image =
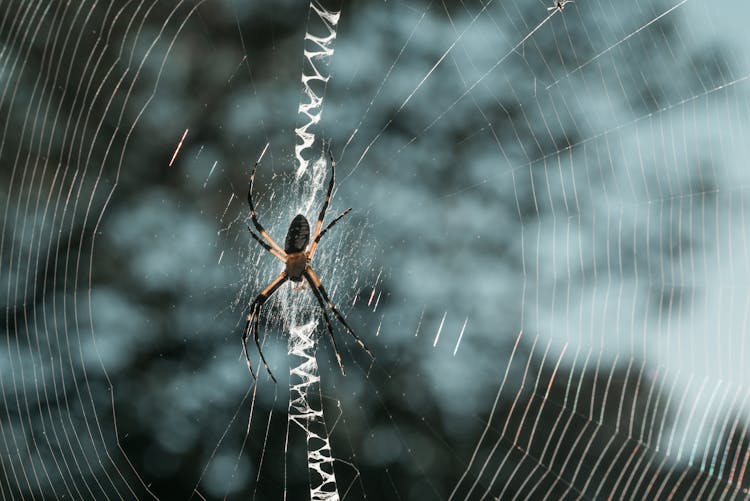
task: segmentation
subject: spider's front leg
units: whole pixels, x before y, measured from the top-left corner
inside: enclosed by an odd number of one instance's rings
[[[256,310],[256,302],[254,301],[251,305],[251,312],[248,316],[242,338],[242,347],[248,369],[254,379],[257,380],[257,377],[253,369],[249,354],[247,347],[247,340],[251,332],[254,328],[254,316],[260,312]]]
[[[242,338],[243,353],[245,354],[247,364],[252,376],[256,378],[252,366],[247,348],[247,340],[252,332],[256,345],[264,365],[272,380],[276,382],[275,378],[270,370],[265,358],[260,344],[258,332],[259,330],[259,319],[262,306],[267,300],[288,278],[285,272],[281,272],[253,301],[250,306],[250,310]]]
[[[338,309],[337,309],[328,295],[319,278],[310,266],[308,266],[304,273],[305,278],[307,279],[311,286],[317,290],[339,321],[347,331],[356,341],[367,354],[374,360],[374,356],[365,343],[353,330],[346,321],[344,317]]]
[[[318,302],[322,312],[327,328],[329,332],[336,358],[341,370],[342,374],[346,375],[341,356],[338,350],[332,326],[328,314],[326,310],[324,301],[320,293],[312,281],[309,275],[305,273],[304,276],[307,282],[310,284],[312,292]]]

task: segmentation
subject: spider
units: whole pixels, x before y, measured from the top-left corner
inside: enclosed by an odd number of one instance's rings
[[[266,361],[260,345],[258,332],[260,311],[263,304],[288,280],[299,284],[304,279],[309,285],[321,309],[340,369],[345,374],[341,356],[337,348],[332,326],[325,307],[326,303],[338,320],[370,357],[374,358],[362,339],[357,336],[334,305],[319,278],[310,265],[316,249],[322,238],[335,224],[353,209],[348,208],[321,229],[335,184],[335,161],[330,150],[331,174],[326,197],[316,223],[312,237],[310,235],[310,226],[304,215],[299,214],[293,218],[286,236],[284,250],[279,246],[266,231],[258,220],[253,201],[252,195],[255,172],[260,161],[256,162],[251,173],[248,194],[248,201],[252,222],[258,232],[259,236],[248,226],[249,233],[263,248],[285,264],[285,267],[251,303],[246,325],[242,338],[243,350],[250,373],[255,378],[247,348],[247,339],[252,334],[266,370],[273,381],[277,382]]]
[[[573,0],[557,0],[555,1],[554,1],[553,5],[547,8],[548,11],[552,11],[557,10],[561,12],[562,12],[565,6],[569,3],[573,3]]]

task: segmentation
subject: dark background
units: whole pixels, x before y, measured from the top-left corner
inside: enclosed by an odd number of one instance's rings
[[[346,2],[328,6],[342,11],[317,141],[308,155],[317,158],[329,143],[338,162],[338,187],[329,218],[350,206],[355,210],[326,237],[314,264],[328,290],[376,355],[374,363],[337,327],[347,377],[341,375],[321,323],[320,395],[330,435],[340,496],[351,499],[549,499],[622,497],[632,499],[730,499],[746,497],[748,486],[748,248],[746,244],[748,69],[740,24],[745,9],[688,2],[575,2],[549,18],[545,3],[524,2]],[[264,309],[265,352],[279,384],[262,372],[256,387],[239,355],[247,305],[278,271],[278,264],[247,235],[246,181],[254,162],[269,143],[255,183],[260,218],[278,241],[303,202],[301,192],[322,183],[295,179],[294,128],[301,125],[303,33],[316,27],[306,2],[196,1],[44,1],[5,2],[0,8],[0,212],[0,292],[4,309],[0,329],[0,497],[10,499],[207,498],[308,499],[305,436],[287,418],[290,357],[286,354],[284,302],[307,297],[305,316],[318,318],[307,293],[285,290]],[[187,134],[172,166],[168,165],[186,129]]]

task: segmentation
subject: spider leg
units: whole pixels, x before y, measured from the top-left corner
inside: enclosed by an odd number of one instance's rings
[[[286,260],[285,256],[281,254],[275,249],[273,248],[252,231],[252,230],[248,225],[248,229],[253,239],[254,239],[265,249],[270,253],[283,262],[287,261]]]
[[[252,375],[253,379],[257,381],[257,377],[252,367],[250,357],[247,348],[247,344],[246,340],[249,335],[249,332],[252,326],[251,322],[248,318],[243,334],[242,339],[242,343],[243,353],[245,357],[247,366],[249,371]]]
[[[264,356],[259,339],[259,315],[255,315],[254,340],[257,348],[259,352],[265,368],[273,382],[276,383],[277,381],[271,371]]]
[[[319,242],[328,230],[332,228],[338,221],[350,212],[353,208],[348,208],[342,213],[331,221],[315,238],[312,243],[308,251],[309,259],[311,259]]]
[[[315,226],[312,238],[313,241],[319,235],[322,224],[326,214],[329,203],[331,199],[332,194],[335,183],[335,161],[332,153],[329,148],[329,153],[331,164],[331,175],[328,189],[325,201],[321,210],[319,214],[318,219]]]
[[[320,293],[309,276],[305,274],[306,279],[310,285],[312,291],[320,306],[332,343],[339,366],[343,375],[346,375],[341,356],[336,344],[336,342],[330,319],[326,310],[324,301]]]
[[[251,312],[248,316],[242,338],[242,343],[243,353],[245,356],[247,366],[253,378],[253,379],[257,380],[257,377],[252,367],[252,365],[247,347],[247,340],[250,334],[253,329],[253,318],[256,312],[255,301],[254,301],[251,307]]]
[[[256,377],[252,367],[247,347],[247,340],[251,333],[252,333],[262,360],[272,380],[276,381],[267,364],[258,339],[258,331],[260,311],[262,306],[267,300],[282,284],[288,280],[286,273],[282,271],[253,301],[250,306],[250,309],[242,338],[242,345],[248,367],[254,378]]]
[[[247,198],[250,209],[252,223],[260,234],[262,236],[267,240],[271,247],[275,249],[279,253],[284,256],[286,255],[281,247],[273,240],[260,223],[257,217],[252,197],[252,193],[255,173],[259,162],[256,162],[251,173]]]
[[[321,295],[333,312],[336,317],[350,334],[372,359],[375,359],[372,353],[361,338],[355,333],[345,320],[343,316],[334,305],[327,293],[320,280],[312,268],[308,265],[304,273],[305,277],[309,280],[311,284]]]

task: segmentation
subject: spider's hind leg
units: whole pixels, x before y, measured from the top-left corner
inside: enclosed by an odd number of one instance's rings
[[[329,148],[329,154],[331,165],[331,174],[327,191],[326,197],[316,222],[312,236],[313,241],[320,233],[322,225],[331,199],[335,184],[335,169],[336,163],[332,153]]]
[[[327,231],[333,227],[336,223],[350,212],[353,208],[349,208],[332,220],[314,239],[308,251],[309,259],[312,259],[315,251],[320,241]]]
[[[286,256],[281,254],[281,253],[272,247],[263,240],[256,234],[252,230],[248,225],[247,228],[253,239],[257,241],[264,249],[273,255],[282,262],[286,262]]]
[[[251,220],[256,229],[272,248],[281,255],[284,255],[284,251],[270,236],[258,220],[253,201],[252,190],[253,192],[254,179],[257,167],[260,162],[256,162],[251,173],[248,190],[247,199],[251,214]]]

